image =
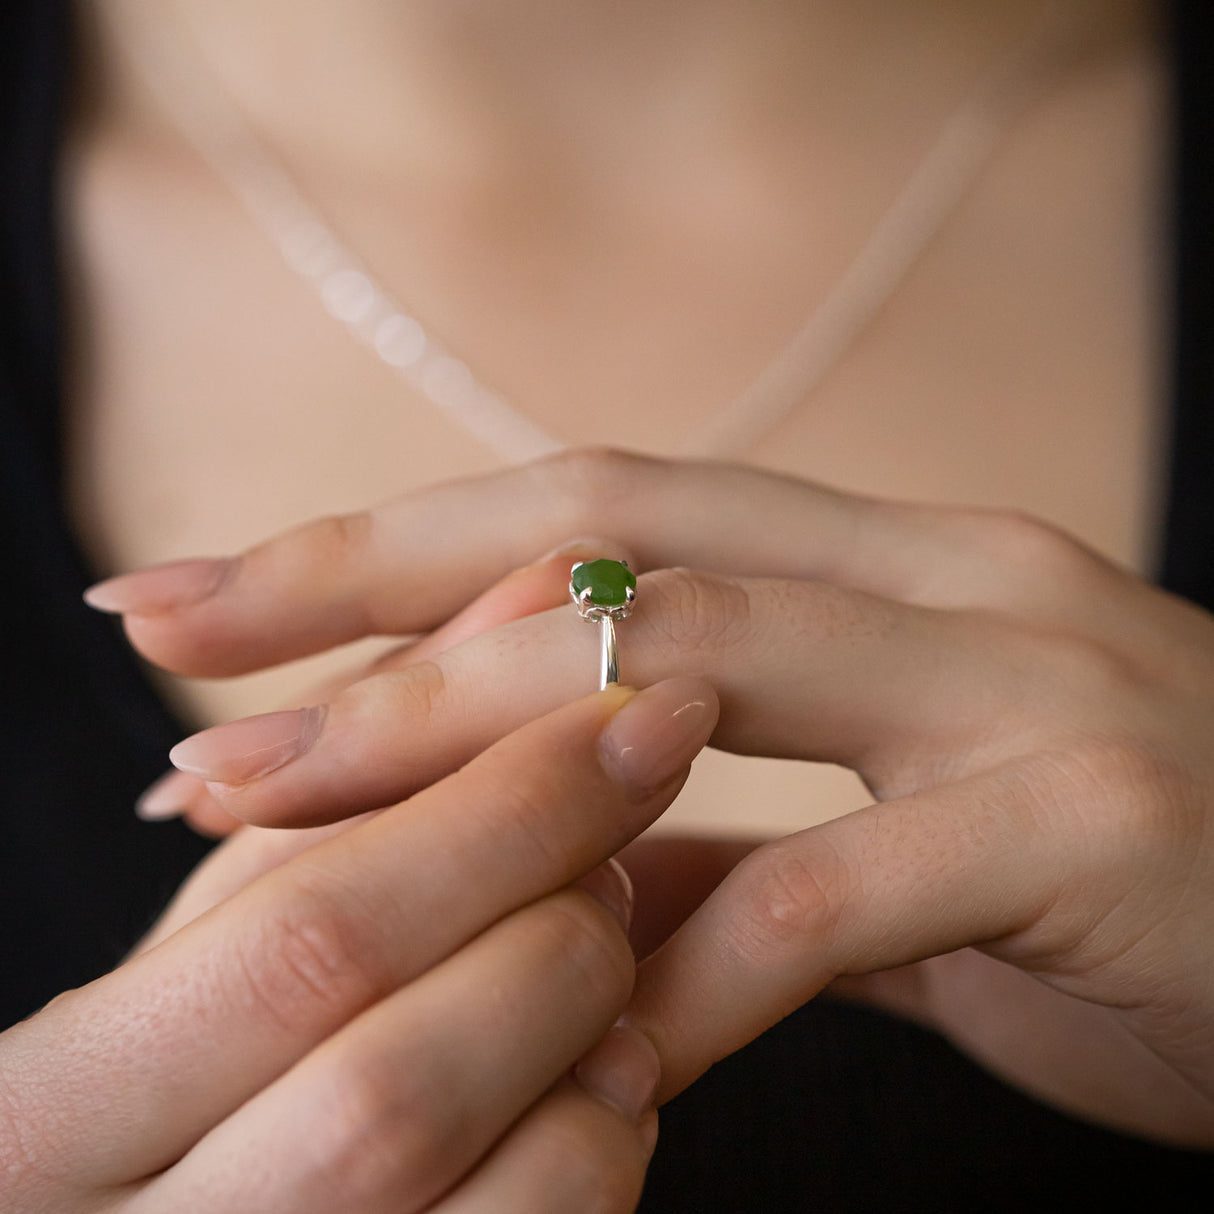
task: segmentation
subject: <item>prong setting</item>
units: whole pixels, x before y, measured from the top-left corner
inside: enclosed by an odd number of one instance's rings
[[[577,606],[582,618],[595,622],[606,619],[619,620],[626,618],[631,613],[636,599],[635,580],[626,562],[602,559],[597,561],[578,561],[572,566],[569,588],[571,598]],[[612,579],[606,586],[592,578],[579,587],[576,575],[579,569],[596,567]],[[602,598],[610,594],[622,595],[622,600],[615,602],[595,601],[596,589]]]
[[[601,559],[588,562],[578,561],[571,567],[569,592],[581,618],[601,625],[600,689],[618,681],[618,659],[614,624],[631,614],[636,600],[635,578],[626,562]],[[586,570],[579,578],[579,570]]]

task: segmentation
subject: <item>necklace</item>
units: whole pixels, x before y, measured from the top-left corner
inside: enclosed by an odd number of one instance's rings
[[[199,47],[192,56],[165,19],[125,21],[122,42],[132,63],[182,137],[226,185],[294,273],[313,290],[328,313],[387,366],[465,432],[509,462],[522,462],[563,449],[567,445],[486,385],[415,318],[326,222],[220,85]],[[720,458],[745,452],[781,422],[819,386],[895,292],[971,187],[1018,115],[1073,52],[1092,6],[1084,0],[1054,0],[1045,5],[1022,38],[991,64],[941,128],[931,146],[846,269],[793,336],[742,392],[696,427],[675,454]]]

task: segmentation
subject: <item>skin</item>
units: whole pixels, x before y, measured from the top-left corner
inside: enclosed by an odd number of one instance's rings
[[[411,633],[437,625],[536,542],[598,522],[647,568],[621,649],[624,678],[640,683],[689,672],[711,677],[723,706],[712,744],[747,753],[839,762],[857,769],[877,799],[871,807],[755,849],[708,898],[642,967],[628,1017],[659,1047],[663,1099],[836,978],[851,990],[932,1023],[997,1072],[1056,1105],[1111,1126],[1185,1145],[1214,1146],[1210,869],[1214,773],[1205,740],[1214,714],[1214,623],[1207,614],[1122,572],[1054,530],[1019,516],[860,500],[740,467],[671,463],[590,451],[404,498],[372,512],[297,529],[226,563],[212,593],[173,609],[165,598],[179,567],[135,575],[108,587],[111,604],[125,597],[127,631],[143,653],[180,672],[222,674],[374,631]],[[593,636],[564,606],[504,624],[424,661],[360,680],[329,702],[322,727],[257,779],[237,775],[261,723],[225,725],[184,746],[181,756],[229,814],[262,825],[313,825],[372,808],[443,776],[509,729],[563,701],[574,688],[568,655],[581,652],[593,677]],[[463,540],[432,549],[426,522],[440,509]],[[139,612],[140,578],[157,609]],[[661,568],[680,556],[694,569]]]
[[[551,427],[582,441],[625,434],[665,450],[757,370],[827,288],[945,116],[1037,4],[834,4],[696,5],[594,6],[349,3],[182,4],[178,6],[244,108],[327,213],[472,361]],[[235,549],[294,520],[486,464],[450,433],[321,318],[122,68],[106,23],[85,53],[94,71],[66,177],[78,324],[68,477],[78,530],[97,568],[127,568],[174,553]],[[1149,248],[1142,219],[1151,76],[1135,58],[1128,72],[1081,69],[1022,127],[924,268],[823,395],[752,458],[909,496],[1026,502],[1129,561],[1143,558],[1150,494]],[[606,487],[573,459],[561,486],[538,476],[547,518],[494,491],[465,511],[461,489],[432,496],[427,517],[460,520],[472,538],[454,560],[425,549],[425,525],[414,519],[411,577],[336,579],[343,601],[318,602],[317,590],[359,541],[358,524],[324,524],[269,552],[250,599],[226,618],[143,611],[131,631],[168,668],[195,673],[248,670],[287,651],[326,654],[336,637],[438,630],[418,647],[382,658],[370,680],[332,698],[309,772],[305,756],[241,787],[177,783],[195,821],[220,834],[233,821],[361,823],[351,814],[440,777],[519,722],[572,694],[565,655],[592,642],[562,615],[518,619],[560,602],[563,581],[546,568],[491,587],[550,543],[605,528],[584,489]],[[826,956],[808,909],[790,960],[747,921],[786,923],[763,891],[801,885],[770,877],[768,849],[731,876],[723,920],[697,919],[646,967],[632,1013],[663,1050],[666,1094],[836,971],[869,967],[866,954]],[[1123,1080],[1153,1102],[1144,1114],[1071,1081],[1066,1042],[1095,1036],[1082,1024],[1024,1072],[1025,1045],[1049,1019],[1009,1021],[1029,988],[963,1005],[966,989],[992,990],[993,977],[966,961],[938,984],[921,967],[850,986],[945,1028],[990,1063],[1068,1108],[1180,1141],[1205,1140],[1202,1117],[1140,1067]],[[632,677],[648,681],[663,664],[728,675],[732,625],[688,653],[680,642],[714,595],[750,610],[750,592],[657,580],[635,629]],[[690,912],[748,847],[698,843],[629,851],[637,877],[656,876],[633,937],[654,944]],[[685,532],[653,538],[653,518],[616,519],[608,520],[652,569],[678,562],[733,577],[805,578],[717,519],[721,549]],[[744,751],[844,756],[896,805],[900,794],[840,737],[814,738],[793,690],[778,703],[785,717],[739,727],[756,694],[740,681],[718,741]],[[244,829],[185,893],[157,938],[231,896],[293,850],[281,834]],[[851,647],[876,626],[846,600],[804,609],[782,591],[769,638],[773,653],[821,632]],[[547,1146],[462,1175],[487,1208],[547,1158],[584,1106],[553,1095]],[[179,703],[203,722],[300,695],[274,674],[245,694],[233,682],[178,686]],[[686,973],[719,975],[722,1001],[743,984],[755,995],[704,1029]],[[795,551],[806,533],[777,525],[788,503],[771,500],[743,517]],[[997,369],[1029,348],[1041,377],[999,393]],[[360,705],[417,731],[386,739],[360,719]],[[599,1153],[587,1131],[583,1156],[603,1175],[615,1175],[612,1136]],[[1028,213],[1039,241],[990,258]],[[366,765],[347,772],[329,749],[344,733]],[[983,442],[989,417],[1018,418],[1015,435],[997,431],[994,459]],[[1092,266],[1074,269],[1076,223],[1093,236]],[[901,533],[870,559],[894,567],[913,537]],[[57,1057],[52,1033],[28,1055],[27,1075]],[[878,613],[908,593],[891,581],[867,605]],[[738,932],[738,958],[716,956],[723,925]],[[956,584],[983,586],[989,567],[954,570]],[[177,1165],[154,1194],[189,1192]],[[1111,46],[1120,20],[1138,5],[1108,5]],[[112,1004],[88,1004],[90,1024],[108,1026]],[[898,737],[897,698],[876,732]],[[983,1054],[975,1023],[1004,1036]],[[363,553],[387,572],[398,556]],[[1069,492],[1079,455],[1085,492]],[[1003,644],[974,632],[976,650]]]
[[[634,961],[626,939],[632,892],[619,867],[603,863],[669,804],[716,719],[716,700],[703,682],[678,680],[639,694],[619,687],[575,702],[495,744],[458,773],[384,812],[318,832],[241,831],[203,865],[138,953],[115,972],[53,1001],[45,1010],[0,1036],[0,1192],[5,1210],[112,1211],[431,1211],[435,1214],[632,1209],[657,1131],[651,1102],[658,1075],[654,1047],[635,1029],[611,1027],[633,988]]]
[[[123,53],[146,13],[168,13],[171,33],[198,42],[225,86],[334,227],[392,291],[485,380],[571,445],[611,443],[670,455],[770,361],[836,282],[961,100],[1053,0],[768,0],[608,4],[515,0],[506,5],[405,0],[106,3],[81,41],[89,74],[64,161],[63,208],[75,343],[65,450],[71,519],[98,576],[188,555],[241,550],[295,523],[499,466],[496,459],[406,387],[327,316],[149,95]],[[737,458],[866,494],[1025,508],[1138,569],[1150,567],[1158,447],[1156,234],[1167,229],[1157,195],[1165,89],[1144,3],[1097,0],[1072,56],[1040,82],[979,181],[854,349],[780,427]],[[275,707],[350,666],[346,653],[228,680],[163,680],[176,711],[200,727]],[[768,803],[791,794],[773,779],[780,765],[721,765],[679,807],[721,823],[756,778]]]

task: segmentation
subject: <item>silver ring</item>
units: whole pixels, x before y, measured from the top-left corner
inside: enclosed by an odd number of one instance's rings
[[[571,568],[569,591],[581,618],[600,624],[601,643],[600,690],[619,681],[615,622],[626,618],[632,611],[636,595],[636,579],[626,562],[604,559],[578,561]]]

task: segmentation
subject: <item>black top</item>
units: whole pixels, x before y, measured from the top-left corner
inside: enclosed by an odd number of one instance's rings
[[[64,0],[11,0],[0,8],[0,649],[0,789],[0,1026],[30,1013],[56,993],[108,970],[151,920],[208,845],[179,823],[142,824],[130,812],[135,796],[164,769],[166,753],[183,731],[153,691],[112,620],[84,608],[79,595],[92,579],[63,515],[59,444],[63,331],[54,200],[57,145],[70,70],[70,12]],[[663,1111],[661,1141],[642,1208],[652,1214],[735,1212],[1098,1209],[1210,1209],[1214,1172],[1210,1157],[1169,1150],[1094,1128],[1047,1109],[991,1078],[932,1034],[874,1012],[818,1000],[724,1063]],[[1214,365],[1210,157],[1214,118],[1205,74],[1214,57],[1200,21],[1208,0],[1182,0],[1175,6],[1178,109],[1173,435],[1161,581],[1196,600],[1214,607]]]

